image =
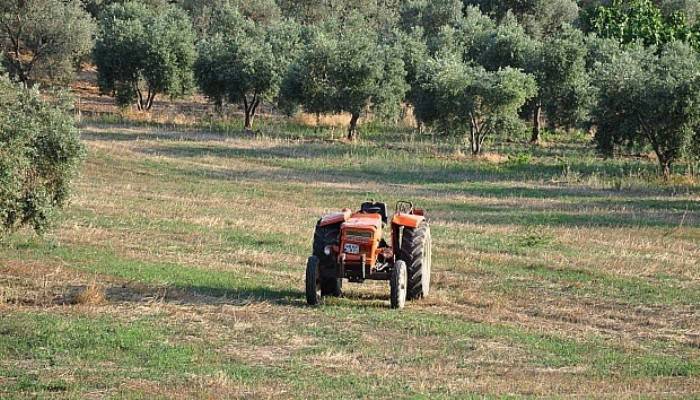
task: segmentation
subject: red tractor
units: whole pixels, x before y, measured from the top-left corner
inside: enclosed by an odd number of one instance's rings
[[[313,255],[308,259],[306,271],[306,298],[309,305],[317,305],[322,296],[341,297],[343,280],[360,283],[366,280],[390,280],[390,299],[392,308],[403,308],[406,300],[416,299],[428,296],[430,287],[431,261],[431,234],[424,210],[413,207],[413,203],[401,201],[396,204],[396,211],[390,220],[391,236],[390,244],[383,238],[384,228],[388,221],[386,204],[378,202],[366,202],[361,205],[360,210],[354,213],[349,209],[326,215],[319,220],[315,229],[313,244]]]

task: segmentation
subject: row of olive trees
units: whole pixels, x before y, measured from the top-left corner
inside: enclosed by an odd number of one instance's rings
[[[103,91],[115,94],[119,102],[126,105],[136,99],[139,108],[150,109],[155,93],[184,94],[196,84],[222,110],[227,103],[241,104],[245,115],[244,129],[250,130],[262,102],[270,102],[289,112],[299,105],[314,114],[346,112],[351,115],[348,138],[356,137],[358,118],[366,111],[388,116],[396,113],[403,101],[413,105],[418,122],[441,132],[464,135],[473,154],[481,153],[490,135],[524,130],[524,118],[532,122],[531,142],[538,142],[545,120],[551,127],[574,128],[595,127],[598,147],[610,155],[618,145],[649,146],[656,152],[663,172],[668,174],[674,161],[684,155],[691,155],[698,127],[694,115],[698,107],[673,82],[680,75],[692,89],[696,78],[679,69],[697,70],[697,54],[687,45],[679,44],[682,38],[693,47],[692,35],[673,34],[657,45],[640,36],[641,45],[627,37],[615,37],[614,32],[627,32],[631,20],[618,17],[624,13],[663,17],[649,0],[636,0],[597,8],[588,18],[601,35],[588,35],[571,25],[577,21],[576,4],[570,1],[536,2],[526,8],[513,6],[505,12],[494,3],[463,7],[462,1],[405,2],[396,14],[364,13],[354,7],[341,9],[342,13],[305,25],[286,17],[269,2],[259,6],[220,0],[209,7],[192,5],[190,18],[176,6],[153,7],[131,2],[109,6],[102,14],[95,55]],[[629,88],[627,76],[616,70],[636,67],[641,78],[633,81],[641,87]],[[686,64],[663,62],[668,57],[686,57]],[[684,32],[682,28],[666,28],[662,32]],[[675,20],[650,20],[653,26]],[[632,57],[637,51],[648,57]],[[649,99],[665,99],[651,105]],[[614,23],[627,24],[614,30]],[[481,10],[502,18],[496,20]]]
[[[532,143],[539,140],[545,123],[551,128],[593,129],[599,148],[610,155],[620,146],[648,146],[654,149],[665,174],[679,157],[692,155],[697,141],[696,105],[690,97],[696,79],[689,71],[696,70],[699,25],[690,0],[663,0],[660,7],[650,0],[584,1],[582,13],[574,0],[492,1],[488,0],[328,1],[245,0],[167,1],[84,0],[83,7],[100,18],[92,57],[98,67],[100,89],[123,105],[135,104],[141,110],[150,110],[158,93],[178,97],[198,88],[222,111],[229,104],[241,105],[245,115],[244,129],[250,130],[263,102],[290,113],[298,107],[315,114],[345,112],[351,115],[348,138],[356,137],[358,120],[366,111],[385,116],[395,115],[402,105],[411,104],[420,125],[441,133],[463,135],[473,154],[479,154],[492,134],[520,131],[530,122]],[[29,0],[3,3],[0,9],[3,55],[11,75],[28,84],[47,71],[64,71],[65,78],[91,46],[94,25],[78,0]],[[687,64],[664,62],[670,57],[685,57]],[[674,85],[680,75],[687,90]],[[633,88],[626,74],[637,77]],[[664,99],[653,105],[649,99]]]

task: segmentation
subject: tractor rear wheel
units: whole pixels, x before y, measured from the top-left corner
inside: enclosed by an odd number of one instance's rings
[[[331,256],[327,256],[324,251],[327,246],[338,244],[340,229],[340,224],[333,225],[321,226],[317,225],[314,235],[313,246],[313,255],[319,259],[320,268],[326,268],[334,265],[335,263]],[[342,297],[342,280],[334,277],[321,277],[321,292],[322,296]]]
[[[432,251],[431,252],[432,242],[430,229],[427,222],[423,221],[415,228],[404,227],[403,232],[400,253],[400,259],[407,263],[408,281],[407,298],[411,300],[429,296],[430,287],[431,263]]]
[[[408,278],[407,277],[407,268],[405,262],[400,260],[395,263],[390,279],[390,300],[392,309],[400,309],[404,307],[406,299]]]
[[[306,294],[306,300],[309,305],[316,305],[320,302],[321,296],[321,286],[320,275],[319,260],[315,255],[308,258],[306,270],[305,288]]]

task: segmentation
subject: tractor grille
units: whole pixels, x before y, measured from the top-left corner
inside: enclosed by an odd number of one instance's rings
[[[360,231],[350,230],[345,232],[346,239],[349,240],[361,242],[366,242],[371,241],[372,237],[372,232],[366,231]]]

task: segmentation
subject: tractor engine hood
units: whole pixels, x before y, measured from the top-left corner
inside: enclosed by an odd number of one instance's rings
[[[355,214],[341,225],[343,229],[365,229],[382,230],[382,220],[380,214]]]

